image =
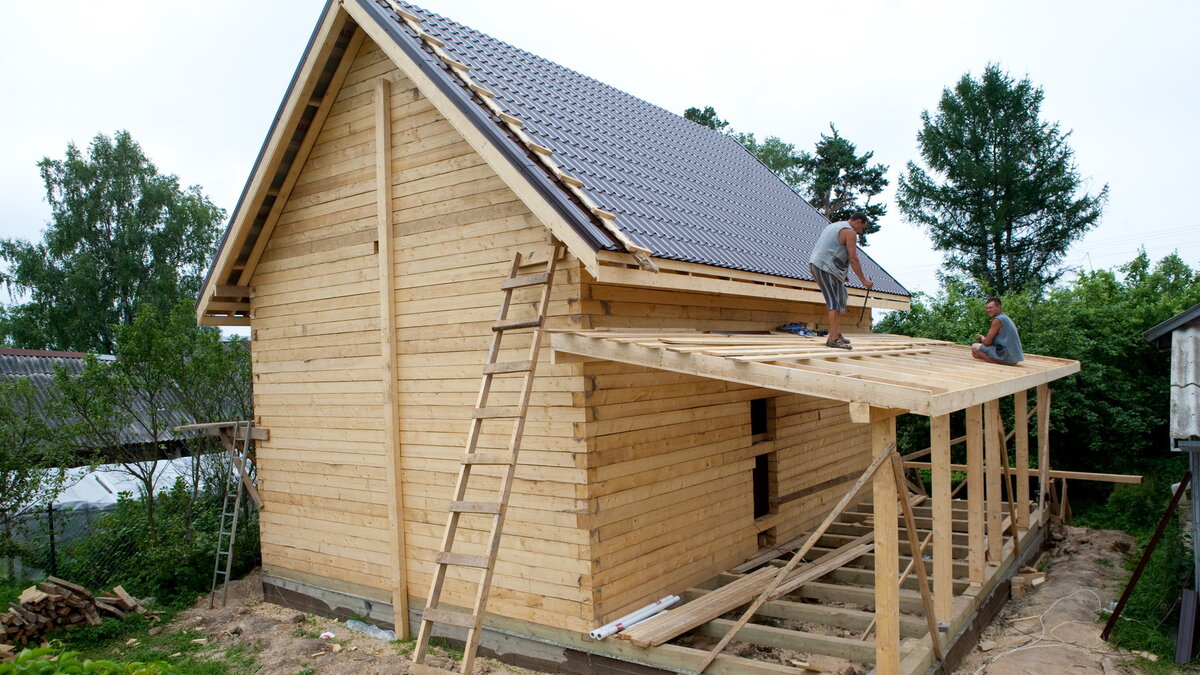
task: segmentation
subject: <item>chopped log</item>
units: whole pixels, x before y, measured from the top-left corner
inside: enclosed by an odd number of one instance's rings
[[[18,600],[20,604],[27,606],[32,604],[44,602],[49,596],[49,594],[39,589],[35,585],[23,590]]]
[[[140,614],[145,614],[145,609],[141,607],[140,602],[135,598],[126,592],[122,586],[118,585],[113,588],[114,593],[120,598],[125,609],[134,611]]]

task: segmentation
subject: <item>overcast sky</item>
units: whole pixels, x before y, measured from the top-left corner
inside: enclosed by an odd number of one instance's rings
[[[934,110],[943,88],[994,61],[1018,78],[1026,76],[1046,91],[1041,115],[1071,131],[1078,169],[1093,194],[1108,183],[1111,193],[1101,224],[1068,252],[1065,266],[1097,269],[1127,262],[1141,245],[1156,259],[1177,250],[1192,267],[1200,266],[1200,217],[1190,203],[1199,175],[1200,67],[1200,2],[897,1],[815,2],[624,0],[590,3],[532,0],[426,0],[422,6],[674,111],[711,104],[735,129],[779,137],[809,150],[832,121],[844,136],[888,166],[892,188],[905,163],[918,158],[915,140],[922,110]],[[178,175],[185,185],[199,184],[216,203],[231,212],[323,4],[320,0],[262,1],[72,0],[8,2],[0,34],[4,50],[0,89],[7,92],[0,116],[5,142],[0,154],[0,237],[38,238],[50,215],[36,164],[43,156],[61,157],[69,140],[85,146],[94,135],[127,128],[161,170]],[[884,195],[889,211],[867,251],[911,290],[935,291],[941,258],[922,231],[904,222],[890,190]]]

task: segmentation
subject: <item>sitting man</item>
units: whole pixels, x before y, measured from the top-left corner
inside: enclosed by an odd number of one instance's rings
[[[976,339],[980,341],[971,346],[972,357],[991,363],[1013,365],[1025,360],[1018,331],[1012,320],[1003,312],[1001,301],[993,296],[987,300],[985,307],[987,314],[991,320],[991,325],[987,335],[977,334]]]

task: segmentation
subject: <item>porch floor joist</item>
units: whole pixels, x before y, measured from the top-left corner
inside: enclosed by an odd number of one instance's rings
[[[751,622],[739,631],[728,653],[741,653],[736,644],[752,645],[769,654],[770,648],[788,649],[822,667],[852,664],[869,669],[875,662],[875,645],[868,628],[874,624],[875,580],[873,551],[850,559],[779,598],[763,603]],[[1011,533],[1006,533],[1002,545],[1004,554],[999,564],[988,564],[982,585],[968,582],[967,546],[954,546],[953,620],[943,638],[943,648],[950,652],[959,640],[973,640],[967,628],[975,623],[987,600],[997,592],[1007,592],[1006,584],[1022,563],[1041,548],[1048,512],[1034,511],[1031,530],[1018,532],[1019,540],[1014,548]],[[647,644],[660,625],[680,624],[676,617],[697,611],[692,608],[736,586],[786,564],[786,554],[744,573],[725,572],[683,593],[683,604],[614,637],[653,653],[661,649],[705,650],[727,632],[750,601],[656,645]],[[902,673],[907,675],[927,672],[936,663],[916,579],[910,574],[899,592]],[[868,502],[846,512],[830,529],[841,533],[825,533],[805,559],[809,561],[823,559],[871,529],[862,522],[872,507]],[[906,569],[911,561],[904,528],[900,528],[900,570]],[[966,527],[966,502],[954,500],[955,529]],[[928,501],[919,510],[929,511]]]

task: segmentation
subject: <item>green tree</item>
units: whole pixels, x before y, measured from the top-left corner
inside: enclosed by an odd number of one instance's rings
[[[966,73],[953,88],[944,90],[935,116],[924,110],[917,145],[929,172],[910,161],[899,182],[897,201],[907,219],[926,228],[936,249],[946,252],[945,266],[951,275],[960,274],[984,293],[1001,294],[1051,283],[1062,275],[1059,264],[1067,248],[1098,223],[1108,192],[1107,184],[1097,195],[1080,194],[1081,179],[1073,161],[1073,151],[1067,142],[1071,134],[1039,118],[1044,92],[1027,78],[1015,81],[995,64],[989,64],[978,81]]]
[[[803,190],[810,203],[832,222],[847,220],[855,211],[864,211],[869,217],[871,222],[862,238],[879,230],[878,220],[886,214],[885,204],[871,202],[889,183],[885,177],[888,167],[883,164],[870,164],[874,152],[858,155],[855,145],[840,135],[835,126],[830,123],[831,135],[821,134],[814,153],[802,152],[798,157],[796,168],[800,171]]]
[[[4,341],[23,347],[113,353],[116,344],[113,326],[132,323],[143,303],[168,311],[181,297],[196,297],[205,267],[212,255],[223,213],[195,186],[182,189],[176,176],[160,174],[129,134],[123,130],[112,137],[96,135],[86,153],[71,143],[63,159],[44,158],[39,165],[52,215],[41,243],[0,240],[0,259],[8,263],[8,270],[0,275],[11,296],[28,300],[9,309],[0,324]]]
[[[881,164],[870,165],[873,151],[858,156],[856,146],[840,135],[834,125],[830,125],[832,136],[822,134],[813,153],[797,152],[795,145],[772,135],[760,141],[754,133],[739,132],[729,127],[729,122],[720,118],[712,106],[702,108],[688,108],[683,115],[686,119],[732,137],[789,186],[799,193],[831,222],[846,220],[856,211],[865,211],[873,221],[861,238],[864,245],[869,234],[879,230],[878,219],[886,214],[886,205],[871,202],[871,198],[879,194],[888,183],[885,176],[888,166]]]
[[[0,379],[0,554],[7,562],[22,552],[15,538],[15,518],[32,505],[44,504],[55,497],[62,484],[63,472],[55,468],[61,465],[64,454],[62,440],[54,423],[47,418],[46,412],[30,381],[26,378]]]
[[[1013,292],[1003,297],[1005,312],[1015,320],[1026,352],[1079,360],[1081,372],[1053,384],[1051,445],[1054,468],[1139,474],[1155,456],[1165,455],[1169,394],[1169,357],[1142,339],[1143,332],[1200,301],[1200,271],[1192,269],[1174,253],[1152,265],[1144,250],[1130,262],[1115,269],[1081,273],[1076,280],[1051,287],[1044,296]],[[950,283],[938,296],[915,296],[911,312],[892,312],[877,325],[876,331],[942,339],[966,343],[987,324],[982,299]]]

